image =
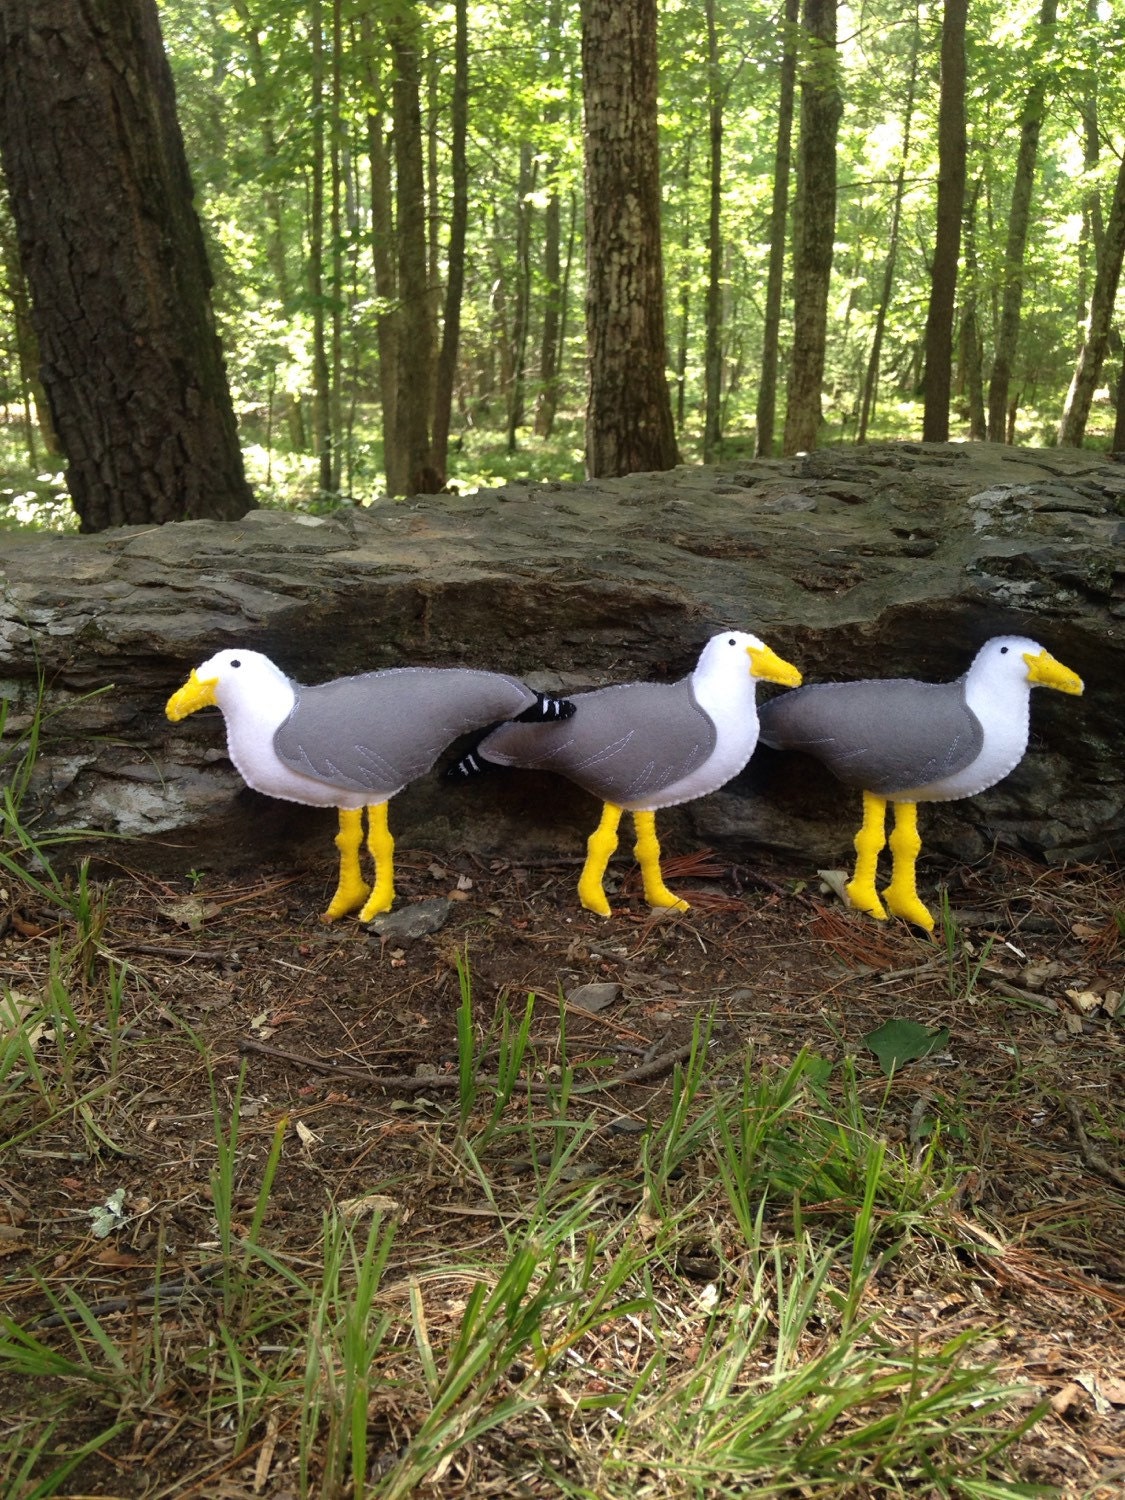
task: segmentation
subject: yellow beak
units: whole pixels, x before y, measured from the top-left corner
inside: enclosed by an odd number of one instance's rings
[[[168,700],[165,710],[167,717],[174,722],[178,722],[192,713],[207,706],[216,706],[215,690],[218,679],[201,680],[193,668],[186,683]]]
[[[1084,689],[1083,681],[1070,669],[1059,662],[1045,650],[1041,650],[1037,655],[1027,652],[1022,654],[1027,665],[1029,681],[1034,685],[1047,686],[1068,694],[1081,695]]]
[[[801,672],[794,666],[779,657],[768,647],[746,647],[751,663],[751,675],[756,678],[788,687],[798,687],[803,680]]]

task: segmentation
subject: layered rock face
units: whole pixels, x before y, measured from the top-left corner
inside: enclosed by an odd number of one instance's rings
[[[516,673],[538,688],[561,690],[688,673],[706,637],[727,625],[753,631],[815,681],[904,674],[941,681],[961,674],[984,639],[999,632],[1029,634],[1086,680],[1084,697],[1033,693],[1031,748],[1019,768],[997,787],[970,801],[926,809],[926,849],[971,859],[999,840],[1052,861],[1102,859],[1125,847],[1125,468],[1084,451],[906,444],[820,450],[809,455],[574,484],[515,484],[476,493],[380,503],[322,518],[258,510],[237,523],[188,522],[84,536],[6,536],[0,554],[0,694],[9,700],[7,750],[33,711],[41,672],[47,717],[25,813],[43,830],[66,824],[130,837],[110,850],[133,868],[243,870],[266,861],[331,863],[332,814],[272,802],[246,790],[228,762],[218,713],[169,724],[162,707],[191,667],[224,645],[260,649],[302,682],[395,665],[470,665]],[[858,814],[852,798],[812,761],[759,749],[747,770],[720,792],[660,817],[668,852],[705,845],[740,863],[768,850],[792,862],[794,874],[848,858]],[[580,853],[597,807],[560,779],[512,771],[459,788],[431,775],[394,799],[390,818],[401,848],[529,858]]]

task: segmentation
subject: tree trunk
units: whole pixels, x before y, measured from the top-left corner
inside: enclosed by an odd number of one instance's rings
[[[816,448],[821,418],[821,399],[826,350],[828,294],[832,267],[836,206],[836,139],[842,104],[839,88],[836,46],[836,0],[804,0],[803,15],[806,55],[801,84],[801,113],[794,225],[793,283],[794,333],[783,448],[787,455]]]
[[[0,263],[4,271],[5,290],[11,303],[19,378],[25,406],[25,436],[29,464],[34,467],[39,464],[37,435],[47,453],[56,457],[61,455],[62,450],[51,422],[49,406],[40,379],[41,362],[38,342],[32,320],[30,296],[18,253],[15,225],[10,215],[8,201],[0,183]]]
[[[1125,157],[1117,174],[1112,204],[1105,223],[1084,341],[1065,401],[1057,439],[1060,446],[1080,447],[1106,350],[1125,250]]]
[[[666,373],[665,319],[660,230],[661,195],[657,114],[657,0],[581,0],[586,189],[588,390],[586,428],[586,469],[590,478],[672,468],[678,459]]]
[[[865,443],[868,424],[874,412],[882,344],[892,293],[908,159],[910,150],[920,45],[920,14],[916,4],[911,49],[910,70],[903,120],[903,137],[899,166],[896,179],[888,246],[883,275],[881,294],[863,388],[860,414],[856,438],[857,443]]]
[[[680,195],[682,205],[680,238],[678,242],[679,270],[675,362],[674,367],[676,392],[675,411],[675,428],[682,435],[685,426],[688,351],[691,325],[692,285],[692,241],[694,225],[688,206],[691,199],[692,155],[694,136],[691,130],[685,132],[679,177]]]
[[[1029,90],[1021,115],[1021,133],[1013,183],[1003,275],[1002,302],[993,368],[989,386],[988,439],[999,443],[1005,440],[1005,422],[1009,404],[1009,389],[1018,338],[1022,302],[1025,253],[1030,221],[1030,207],[1039,139],[1045,111],[1047,74],[1041,71]],[[1044,33],[1055,25],[1058,0],[1042,0],[1038,25]]]
[[[467,0],[455,0],[454,78],[450,123],[450,165],[452,200],[447,257],[448,266],[442,334],[436,369],[432,445],[434,469],[444,479],[448,473],[448,443],[451,421],[453,393],[459,352],[468,214],[467,130],[468,126],[468,53]]]
[[[535,176],[532,148],[528,142],[521,144],[519,177],[517,189],[515,253],[515,301],[513,314],[511,367],[512,379],[509,391],[506,430],[506,449],[510,455],[517,450],[517,431],[524,421],[525,374],[529,316],[531,271],[530,260],[530,225]]]
[[[785,0],[784,49],[780,72],[777,139],[776,143],[773,193],[769,235],[769,253],[760,381],[756,417],[756,457],[772,457],[776,419],[776,401],[781,313],[784,285],[784,273],[791,152],[792,123],[794,110],[799,8],[800,0]]]
[[[707,37],[709,150],[708,274],[705,311],[705,406],[702,451],[703,463],[713,463],[721,438],[722,356],[722,277],[723,257],[721,212],[722,204],[722,164],[723,106],[714,0],[704,0]]]
[[[212,283],[198,219],[154,0],[5,0],[0,9],[0,145],[42,359],[42,379],[53,422],[68,460],[67,483],[83,530],[194,517],[238,518],[252,507],[210,297]]]
[[[1110,451],[1116,455],[1125,454],[1125,357],[1123,357],[1117,388],[1116,413],[1114,432]]]
[[[280,152],[276,126],[271,115],[262,115],[260,122],[262,156],[261,188],[267,226],[266,253],[274,278],[278,299],[284,315],[289,318],[294,311],[291,280],[287,259],[281,194],[276,185]],[[259,29],[251,16],[245,0],[231,0],[232,6],[242,25],[242,34],[255,87],[264,99],[270,96],[270,70],[261,45]],[[294,452],[303,452],[307,443],[304,415],[298,392],[285,391],[282,395],[290,446]]]
[[[331,379],[326,337],[324,278],[324,182],[325,170],[324,89],[324,46],[321,0],[312,0],[310,19],[311,44],[310,55],[310,104],[312,121],[311,144],[312,151],[309,220],[308,282],[313,318],[312,351],[313,379],[313,419],[314,445],[318,460],[318,482],[320,493],[327,495],[333,493],[330,394]]]
[[[544,213],[543,278],[545,285],[540,343],[540,382],[535,415],[535,433],[541,437],[549,437],[552,432],[558,405],[560,340],[562,303],[561,230],[561,205],[558,189],[559,158],[553,151],[545,163],[547,194]],[[545,70],[546,76],[553,78],[559,74],[561,62],[558,40],[562,30],[562,0],[551,0],[546,20],[546,29],[549,39]],[[544,105],[544,120],[550,129],[557,125],[563,117],[562,101],[552,95]]]
[[[330,198],[329,203],[330,255],[329,341],[330,361],[329,399],[330,467],[328,490],[334,495],[341,493],[342,475],[343,409],[343,322],[344,300],[342,201],[343,192],[342,143],[344,128],[342,110],[342,50],[343,46],[341,0],[332,0],[332,18],[331,109],[329,123]]]
[[[540,344],[540,388],[536,406],[535,431],[539,437],[551,437],[558,405],[558,366],[560,345],[561,293],[561,205],[554,176],[557,165],[556,159],[548,164],[548,175],[552,182],[544,211],[543,270],[545,289]]]
[[[935,241],[925,339],[923,441],[948,442],[952,375],[953,323],[966,177],[966,139],[965,106],[966,61],[965,41],[968,0],[944,0],[941,39],[941,77],[938,124],[938,179]]]
[[[373,105],[367,113],[367,136],[371,181],[371,253],[376,299],[376,335],[385,485],[388,493],[393,494],[392,473],[398,473],[395,464],[399,313],[397,306],[397,280],[395,260],[395,234],[391,166],[385,119],[386,109],[375,55],[370,16],[364,16],[362,24],[366,82]]]
[[[974,441],[984,441],[987,435],[982,376],[983,345],[979,321],[979,268],[976,247],[976,212],[983,179],[978,176],[965,216],[965,256],[966,286],[963,300],[962,329],[964,381],[969,410],[970,436]]]
[[[392,494],[436,493],[444,487],[444,476],[435,468],[430,440],[429,415],[432,404],[433,378],[426,239],[426,204],[423,141],[420,99],[419,21],[412,6],[398,14],[388,29],[394,61],[393,101],[398,289],[401,307],[396,414],[396,473],[393,485],[388,471],[388,487]]]

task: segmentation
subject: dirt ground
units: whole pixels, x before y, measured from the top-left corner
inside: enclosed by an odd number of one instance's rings
[[[326,1205],[380,1190],[405,1201],[395,1255],[473,1243],[492,1226],[487,1214],[423,1147],[426,1121],[456,1102],[458,954],[467,954],[478,1020],[484,1025],[503,999],[519,1013],[529,991],[540,997],[531,1038],[544,1067],[559,1043],[558,995],[593,982],[620,986],[603,1010],[567,1006],[567,1045],[576,1069],[597,1059],[607,1088],[587,1102],[610,1122],[659,1118],[668,1103],[673,1063],[700,1013],[715,1009],[711,1048],[737,1071],[747,1047],[764,1063],[784,1065],[806,1046],[834,1060],[853,1052],[865,1097],[875,1108],[887,1084],[863,1037],[893,1016],[950,1028],[949,1047],[895,1075],[881,1122],[892,1142],[908,1141],[922,1110],[943,1122],[947,1150],[968,1167],[951,1209],[968,1277],[927,1293],[949,1297],[948,1320],[988,1320],[1001,1369],[1052,1400],[1052,1410],[1019,1450],[1023,1478],[1060,1485],[1073,1498],[1125,1494],[1125,1003],[1117,1005],[1125,974],[1125,877],[1106,868],[1054,870],[1001,851],[976,868],[925,868],[922,893],[932,900],[938,876],[946,883],[959,934],[952,945],[848,912],[820,883],[771,866],[730,868],[705,855],[665,860],[667,882],[693,902],[688,914],[653,917],[624,862],[609,922],[582,912],[573,893],[578,863],[536,867],[440,861],[401,842],[396,862],[398,908],[449,897],[445,925],[416,939],[373,935],[352,920],[321,926],[332,849],[317,874],[272,870],[223,888],[205,876],[174,884],[118,869],[96,943],[144,979],[126,992],[113,1113],[97,1115],[99,1138],[66,1111],[0,1157],[0,1310],[25,1325],[48,1311],[34,1272],[74,1285],[89,1302],[133,1298],[150,1283],[158,1248],[169,1276],[215,1253],[207,1176],[214,1164],[214,1124],[206,1071],[186,1029],[200,1041],[229,1100],[244,1061],[243,1142],[260,1166],[281,1116],[298,1125],[301,1148],[284,1151],[268,1211],[276,1244],[297,1249],[315,1242]],[[149,1414],[106,1462],[79,1471],[87,1493],[150,1494],[153,1474],[191,1476],[201,1462],[190,1427]],[[4,982],[29,995],[44,983],[60,921],[42,902],[11,898],[0,906]],[[590,1135],[589,1169],[637,1173],[638,1134],[607,1128]],[[161,1493],[250,1495],[255,1455],[216,1476],[213,1449],[209,1480]],[[906,1277],[899,1292],[887,1286],[888,1310],[908,1340],[922,1291]],[[123,1187],[125,1220],[120,1232],[96,1238],[90,1211]],[[17,1410],[22,1393],[3,1381],[0,1409]],[[104,1048],[81,1066],[106,1069]]]

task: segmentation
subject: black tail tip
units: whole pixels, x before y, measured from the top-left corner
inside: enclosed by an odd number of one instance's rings
[[[490,767],[477,752],[475,748],[464,753],[459,759],[448,766],[444,773],[445,779],[458,782],[468,780],[483,775]]]
[[[561,721],[571,718],[576,710],[576,705],[570,700],[538,692],[535,703],[516,716],[515,722],[527,722],[531,723]]]

